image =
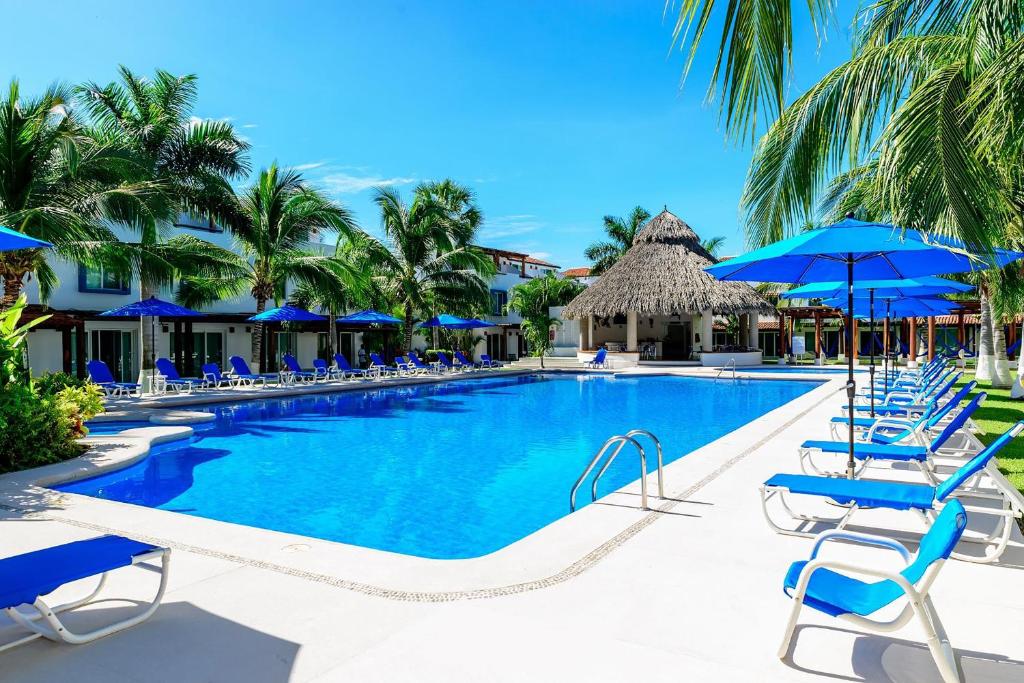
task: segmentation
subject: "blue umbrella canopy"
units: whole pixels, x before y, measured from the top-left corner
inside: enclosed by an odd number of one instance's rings
[[[495,327],[497,323],[476,318],[471,318],[468,322],[472,324],[468,329],[478,328]]]
[[[322,316],[297,307],[285,305],[280,307],[270,309],[246,319],[252,322],[323,322],[326,318]]]
[[[851,269],[858,280],[900,279],[945,273],[958,273],[984,269],[991,265],[1002,266],[1023,257],[1024,253],[999,249],[986,261],[972,258],[966,254],[962,243],[947,239],[929,239],[919,231],[902,229],[888,224],[867,222],[849,217],[833,225],[805,232],[706,268],[707,272],[722,280],[797,283],[848,281]]]
[[[424,321],[417,326],[423,328],[440,327],[450,329],[469,329],[474,326],[471,320],[448,314],[442,314]]]
[[[100,313],[99,316],[110,317],[197,317],[205,314],[189,309],[159,299],[154,296],[144,300],[136,302]]]
[[[371,309],[367,309],[356,313],[340,317],[336,320],[339,323],[360,325],[369,324],[401,324],[403,321],[397,317],[383,313]]]
[[[959,307],[956,303],[942,299],[924,297],[916,298],[910,298],[878,300],[872,303],[867,300],[858,298],[854,300],[854,316],[861,319],[884,318],[888,316],[900,318],[915,317],[925,317],[948,314]],[[825,304],[848,311],[848,301],[844,298],[826,299]]]
[[[38,248],[53,248],[52,244],[48,242],[30,237],[24,234],[0,225],[0,251],[11,251],[23,249]]]
[[[854,298],[872,295],[876,298],[885,299],[897,299],[911,297],[970,292],[974,286],[934,276],[922,276],[915,278],[880,280],[860,280],[854,282]],[[847,282],[841,281],[812,283],[797,287],[782,294],[781,299],[805,299],[816,298],[827,299],[845,297],[847,293]]]

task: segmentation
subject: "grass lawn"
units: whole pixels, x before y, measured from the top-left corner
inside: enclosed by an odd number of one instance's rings
[[[978,436],[983,443],[988,444],[1008,429],[1011,425],[1024,418],[1024,400],[1011,400],[1009,389],[996,389],[979,384],[978,391],[985,391],[989,396],[978,410],[976,420],[986,433]],[[1018,438],[1008,444],[997,457],[999,468],[1018,489],[1024,491],[1024,438]],[[962,383],[972,380],[974,375],[966,375]]]

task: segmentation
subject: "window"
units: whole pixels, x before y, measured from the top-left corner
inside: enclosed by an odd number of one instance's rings
[[[500,316],[506,315],[505,307],[508,301],[508,296],[507,291],[499,290],[491,290],[490,294],[491,296],[492,306],[491,315]]]
[[[130,284],[127,277],[102,267],[94,267],[80,266],[79,273],[79,292],[97,293],[130,294]]]
[[[210,232],[223,232],[222,228],[215,223],[212,218],[199,216],[188,213],[180,213],[174,224],[175,226],[194,230],[200,230]]]

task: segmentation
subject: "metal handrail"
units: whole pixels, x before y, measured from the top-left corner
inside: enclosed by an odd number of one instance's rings
[[[716,376],[716,380],[719,379],[722,373],[731,368],[732,372],[732,379],[735,380],[736,378],[736,360],[734,356],[721,368],[719,370]]]
[[[643,447],[634,437],[645,436],[655,443],[657,454],[658,496],[664,499],[663,458],[663,451],[660,441],[651,433],[645,430],[635,429],[624,435],[617,435],[608,439],[587,466],[574,485],[570,494],[570,513],[576,510],[575,500],[578,489],[610,449],[614,447],[593,479],[591,490],[592,496],[592,502],[597,500],[597,488],[598,482],[612,464],[626,444],[632,444],[636,448],[640,458],[641,472],[640,482],[641,486],[641,507],[645,510],[649,509],[648,503],[646,453]]]

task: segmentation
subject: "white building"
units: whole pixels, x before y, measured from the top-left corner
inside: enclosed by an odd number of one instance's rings
[[[140,300],[139,281],[53,259],[52,263],[61,283],[43,308],[35,279],[25,283],[30,306],[28,317],[50,314],[51,318],[30,332],[28,346],[30,366],[36,375],[51,371],[63,371],[84,376],[86,360],[97,358],[105,361],[119,381],[133,381],[140,376],[140,324],[138,320],[102,318],[99,313]],[[230,355],[244,357],[255,371],[259,360],[252,357],[252,324],[246,320],[255,313],[256,303],[250,295],[220,301],[204,308],[202,318],[159,321],[156,331],[156,356],[176,359],[183,376],[199,376],[202,364],[215,363],[226,369]],[[492,317],[500,325],[483,331],[486,340],[476,350],[502,360],[519,358],[524,351],[517,315],[504,314],[510,288],[533,277],[557,270],[557,266],[521,253],[485,249],[494,258],[499,272],[491,283]],[[326,321],[320,330],[317,323],[290,326],[288,331],[278,328],[270,332],[268,358],[280,358],[281,353],[293,353],[305,367],[316,357],[325,355],[330,346]],[[227,249],[233,248],[232,236],[211,222],[182,215],[173,232],[190,234]],[[361,328],[340,329],[337,348],[355,365],[363,333]],[[170,289],[155,294],[164,300],[174,300]],[[122,236],[126,241],[134,238],[126,230]],[[417,339],[417,346],[426,346],[426,339]],[[328,250],[331,245],[312,244]]]

